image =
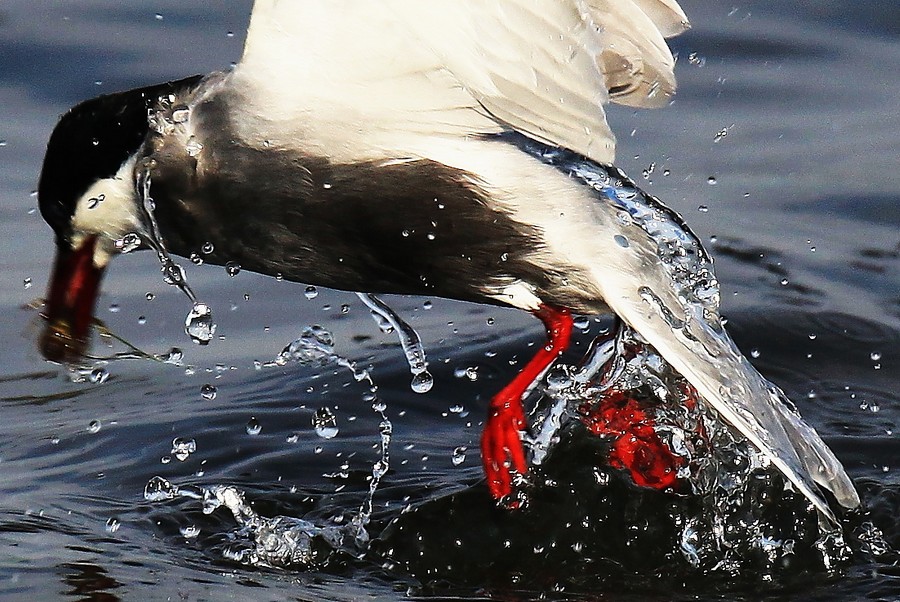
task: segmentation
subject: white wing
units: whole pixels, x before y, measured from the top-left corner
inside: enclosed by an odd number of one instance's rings
[[[715,303],[706,305],[686,299],[685,291],[658,254],[660,241],[632,225],[624,226],[612,217],[616,212],[605,207],[594,214],[604,222],[604,234],[596,239],[601,260],[592,265],[594,276],[609,307],[642,336],[682,375],[696,388],[702,397],[767,456],[770,460],[824,516],[836,523],[834,515],[816,487],[817,483],[834,494],[836,500],[845,508],[855,508],[861,503],[858,494],[843,467],[817,433],[786,406],[784,394],[756,371],[719,325]],[[626,238],[630,243],[625,249],[615,242],[616,235]]]
[[[670,0],[256,0],[243,56],[234,77],[252,87],[256,98],[265,97],[270,121],[305,114],[312,123],[322,124],[322,144],[327,143],[325,129],[335,129],[389,141],[389,132],[470,135],[512,128],[541,141],[565,147],[605,164],[614,159],[614,138],[607,125],[602,106],[608,99],[635,106],[660,106],[674,91],[673,59],[662,34],[676,34],[687,26],[683,12]]]

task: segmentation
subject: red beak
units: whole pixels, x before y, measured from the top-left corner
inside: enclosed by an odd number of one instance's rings
[[[45,358],[53,362],[66,363],[83,357],[88,346],[91,325],[103,269],[94,265],[93,259],[97,238],[89,235],[75,250],[58,244],[55,265],[50,282],[46,310],[47,325],[40,342],[40,349]]]

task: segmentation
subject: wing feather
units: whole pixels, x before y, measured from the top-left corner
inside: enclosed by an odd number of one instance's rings
[[[817,488],[816,483],[833,493],[837,501],[846,508],[855,508],[861,503],[858,494],[841,464],[815,431],[787,406],[784,394],[755,370],[718,323],[716,308],[685,301],[665,263],[658,258],[658,241],[633,226],[622,225],[609,215],[609,208],[596,211],[597,218],[603,221],[606,234],[597,241],[603,260],[592,264],[595,278],[609,307],[643,337],[682,375],[697,389],[700,394],[719,414],[752,442],[814,505],[825,517],[836,523],[835,516]],[[617,234],[630,242],[624,249],[613,240]]]
[[[607,124],[602,105],[610,100],[636,106],[660,106],[674,91],[673,60],[661,32],[677,32],[687,21],[673,0],[369,0],[256,0],[243,57],[234,75],[254,89],[254,96],[267,98],[269,118],[289,120],[302,113],[311,122],[334,123],[341,119],[352,121],[355,131],[409,131],[425,133],[467,135],[514,129],[543,142],[571,149],[601,163],[613,162],[615,139]]]

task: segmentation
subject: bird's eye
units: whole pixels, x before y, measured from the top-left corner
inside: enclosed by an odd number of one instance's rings
[[[88,200],[88,209],[92,209],[96,208],[99,204],[105,200],[105,194],[100,194],[99,196],[93,197]]]

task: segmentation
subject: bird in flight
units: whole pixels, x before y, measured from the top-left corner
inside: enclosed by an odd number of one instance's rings
[[[639,189],[613,165],[615,141],[602,108],[608,101],[641,108],[665,106],[675,90],[674,59],[664,39],[688,28],[687,18],[674,0],[256,0],[242,58],[233,69],[90,99],[64,114],[51,136],[39,184],[39,209],[56,234],[57,255],[46,304],[48,324],[40,345],[46,358],[66,362],[84,353],[103,272],[112,257],[137,246],[186,256],[206,249],[205,260],[314,285],[357,292],[426,295],[519,308],[538,317],[546,327],[547,343],[490,402],[481,448],[489,490],[498,500],[511,494],[515,475],[525,473],[523,396],[569,344],[574,314],[614,314],[657,350],[717,413],[752,442],[826,518],[836,520],[820,486],[845,508],[858,507],[859,497],[842,466],[818,435],[784,404],[784,395],[753,368],[725,333],[718,315],[718,290],[709,256],[679,216]]]

